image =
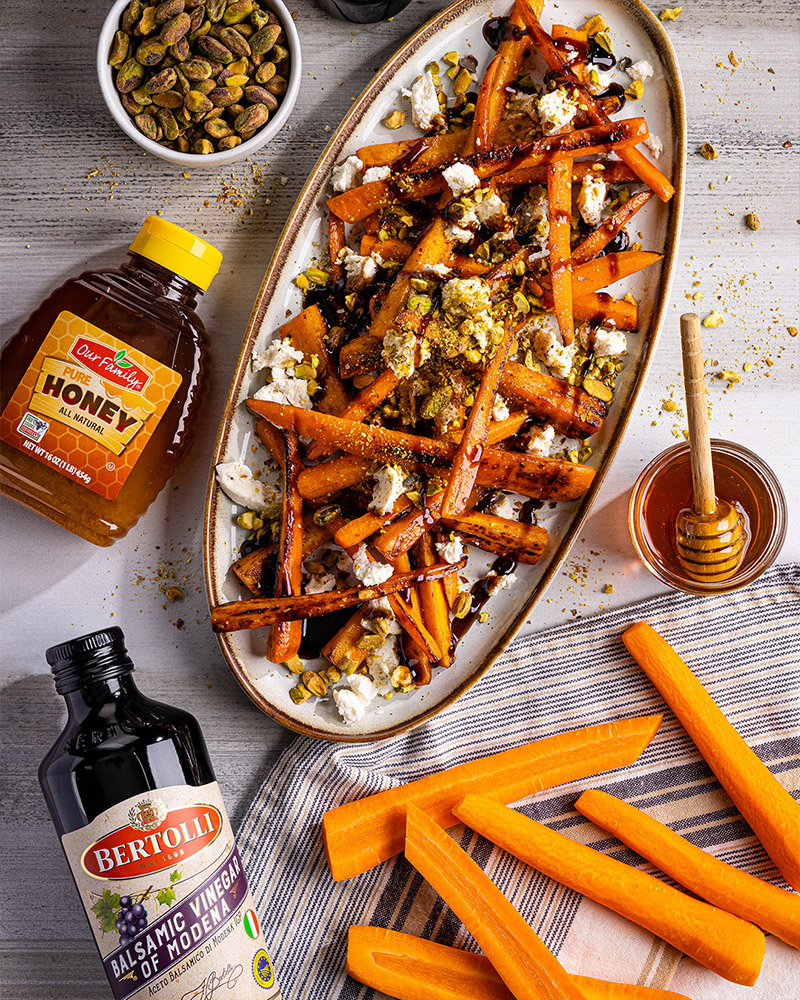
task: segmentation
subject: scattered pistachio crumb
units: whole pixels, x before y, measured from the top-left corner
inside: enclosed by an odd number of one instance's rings
[[[677,20],[683,9],[682,5],[674,8],[667,8],[661,11],[659,17],[662,22]]]
[[[739,62],[735,55],[734,51],[731,51],[728,56],[729,61],[733,67],[739,67]]]
[[[484,611],[480,613],[478,617],[478,621],[482,624],[489,620],[489,613]]]
[[[741,382],[741,376],[736,372],[729,369],[724,369],[717,374],[717,378],[728,382],[732,384]]]
[[[613,585],[611,584],[605,584],[603,593],[608,594],[612,594],[613,592]]]
[[[635,80],[624,90],[625,97],[634,100],[641,98],[644,92],[644,83],[640,80]]]
[[[798,336],[798,328],[793,326],[787,326],[787,331],[792,338]]]
[[[752,370],[753,365],[749,362],[748,362],[743,365],[743,371],[746,373]]]
[[[718,154],[712,144],[708,142],[704,142],[700,148],[700,152],[703,157],[709,160],[713,160],[718,158]]]
[[[724,321],[724,316],[717,310],[715,309],[702,321],[702,325],[707,328],[712,327],[717,327],[723,325]]]
[[[750,212],[745,215],[745,222],[748,228],[753,231],[759,230],[760,226],[760,220],[755,212]]]
[[[667,399],[662,404],[662,409],[667,412],[673,412],[677,411],[678,407],[676,402],[671,399]]]
[[[404,125],[406,117],[405,113],[399,110],[395,110],[385,119],[383,124],[390,129],[399,129]]]

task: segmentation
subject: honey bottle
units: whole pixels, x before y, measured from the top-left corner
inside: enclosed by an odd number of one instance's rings
[[[195,311],[197,300],[218,271],[223,256],[210,244],[165,219],[149,215],[131,245],[128,256],[118,269],[86,272],[66,282],[44,301],[3,348],[0,361],[0,492],[96,545],[109,545],[129,531],[163,487],[189,449],[203,389],[206,348],[205,329]]]
[[[49,648],[46,654],[58,692],[67,700],[67,725],[39,767],[39,780],[116,1000],[183,1000],[226,996],[240,1000],[282,1000],[232,830],[198,723],[189,713],[146,697],[136,688],[122,630],[114,626]]]

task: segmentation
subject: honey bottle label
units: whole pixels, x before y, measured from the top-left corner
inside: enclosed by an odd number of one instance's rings
[[[135,796],[112,807],[83,828],[64,835],[62,843],[98,946],[115,1000],[142,1000],[156,996],[162,1000],[192,1000],[224,994],[240,1000],[280,1000],[280,993],[218,785],[214,782],[201,786],[172,786]]]
[[[107,500],[116,498],[183,380],[180,374],[70,312],[61,311],[0,417],[0,439]]]

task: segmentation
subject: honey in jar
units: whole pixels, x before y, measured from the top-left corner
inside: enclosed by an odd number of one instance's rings
[[[60,286],[44,301],[2,349],[0,384],[0,492],[96,545],[110,545],[131,529],[172,475],[191,444],[205,376],[206,334],[194,308],[220,267],[221,252],[193,234],[159,217],[149,216],[131,245],[128,256],[118,269],[86,272]]]
[[[633,542],[642,561],[656,577],[673,588],[691,593],[718,593],[739,589],[756,579],[774,562],[784,541],[786,526],[786,504],[784,494],[773,472],[753,452],[730,442],[712,440],[711,445],[716,497],[727,502],[743,514],[747,543],[742,561],[734,575],[723,581],[705,582],[689,576],[677,557],[676,523],[681,510],[692,507],[694,498],[690,456],[688,444],[674,446],[656,457],[639,476],[629,501],[629,525]]]

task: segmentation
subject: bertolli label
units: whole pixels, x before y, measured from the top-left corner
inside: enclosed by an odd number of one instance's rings
[[[62,840],[116,1000],[139,1000],[156,995],[164,1000],[201,1000],[220,991],[239,1000],[279,1000],[280,996],[253,902],[217,784],[198,787],[174,786],[134,797],[113,807],[82,829],[65,835]]]

